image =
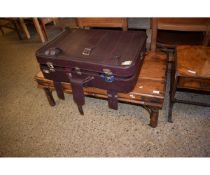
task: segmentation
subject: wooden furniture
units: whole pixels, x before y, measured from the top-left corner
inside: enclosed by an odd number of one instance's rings
[[[33,18],[32,21],[33,19],[33,23],[40,38],[43,43],[48,40],[48,36],[47,34],[45,25],[52,22],[55,24],[56,24],[55,18]],[[28,40],[29,38],[30,40],[30,34],[28,30],[27,26],[24,21],[24,18],[19,18],[21,26]]]
[[[210,37],[210,19],[208,18],[153,18],[152,21],[152,33],[151,50],[156,50],[158,29],[159,30],[163,30],[180,31],[203,32],[204,32],[204,36],[203,45],[207,45]],[[168,47],[166,44],[165,47]],[[163,47],[165,46],[163,45],[162,45]]]
[[[56,19],[54,18],[39,18],[39,19],[42,29],[43,32],[46,40],[48,40],[48,35],[46,31],[46,24],[53,23],[55,26],[56,24]]]
[[[118,99],[120,102],[124,102],[132,104],[141,105],[149,111],[150,115],[150,127],[157,127],[158,120],[159,110],[162,109],[165,95],[166,86],[167,58],[165,54],[161,52],[157,53],[153,52],[146,53],[146,56],[139,77],[138,81],[133,91],[129,93],[118,93]],[[50,105],[53,106],[55,105],[55,101],[52,95],[52,91],[54,90],[54,86],[53,82],[44,78],[42,73],[40,71],[35,77],[36,82],[38,83],[38,87],[44,90]],[[86,96],[95,97],[105,99],[107,98],[107,94],[105,90],[88,87],[83,89]],[[72,93],[72,91],[70,83],[62,83],[63,88],[65,93]]]
[[[39,35],[42,42],[44,43],[46,41],[46,37],[45,37],[39,22],[38,18],[33,18],[33,22],[35,26],[36,30]]]
[[[182,45],[184,46],[177,46],[176,50],[175,65],[174,63],[172,69],[171,84],[170,93],[169,108],[169,112],[168,121],[172,123],[172,111],[173,105],[175,102],[182,103],[191,104],[210,107],[210,103],[201,103],[183,100],[177,99],[175,97],[176,91],[180,89],[195,90],[196,92],[201,91],[210,94],[210,47],[200,46],[192,46],[188,45],[186,46]]]
[[[19,39],[21,40],[24,38],[22,38],[20,26],[17,19],[15,18],[0,18],[0,29],[3,35],[4,35],[4,31],[3,28],[7,28],[13,30],[17,33]]]
[[[86,27],[108,27],[117,28],[121,28],[125,31],[127,31],[128,26],[127,19],[125,18],[76,18],[77,25],[81,28]]]

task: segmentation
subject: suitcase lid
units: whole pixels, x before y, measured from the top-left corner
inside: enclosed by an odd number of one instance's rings
[[[128,32],[113,30],[94,30],[72,29],[68,29],[51,41],[50,41],[36,52],[37,61],[41,64],[45,64],[50,61],[54,66],[69,68],[77,67],[91,71],[100,72],[104,72],[104,69],[111,71],[113,74],[122,76],[123,77],[131,76],[136,70],[136,66],[140,53],[145,51],[146,33],[142,31],[126,31]]]

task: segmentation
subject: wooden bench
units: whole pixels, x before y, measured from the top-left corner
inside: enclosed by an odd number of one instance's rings
[[[166,87],[167,60],[167,55],[159,51],[158,53],[154,52],[147,53],[136,85],[132,92],[128,93],[118,93],[118,99],[120,102],[124,102],[132,104],[142,105],[146,109],[147,109],[150,114],[150,127],[157,127],[158,120],[159,110],[162,109],[165,95]],[[46,95],[50,105],[52,106],[56,105],[52,95],[52,90],[54,90],[54,86],[52,81],[44,78],[42,72],[39,72],[35,77],[36,82],[38,83],[38,87],[44,89]],[[107,99],[107,94],[105,90],[89,87],[84,88],[84,92],[86,96],[95,97],[105,99]],[[70,83],[62,83],[63,88],[65,93],[72,93],[72,91]]]

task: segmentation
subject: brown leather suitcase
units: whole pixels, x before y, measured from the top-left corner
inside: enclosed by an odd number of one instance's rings
[[[129,31],[127,32],[115,30],[94,30],[72,29],[68,29],[41,48],[35,53],[40,66],[41,70],[46,78],[54,81],[55,88],[58,96],[62,99],[64,99],[64,94],[62,89],[61,82],[70,82],[72,87],[73,94],[73,98],[81,114],[83,114],[82,106],[85,103],[83,89],[84,86],[100,88],[107,90],[109,107],[113,109],[117,109],[117,92],[131,92],[135,85],[144,59],[146,39],[146,33],[142,31]]]

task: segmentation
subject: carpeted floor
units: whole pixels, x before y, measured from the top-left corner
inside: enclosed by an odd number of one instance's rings
[[[11,157],[15,156],[20,157],[44,157],[64,156],[71,157],[102,157],[106,156],[111,157],[119,156],[128,157],[144,156],[155,157],[163,156],[172,157],[183,156],[210,157],[210,108],[200,107],[191,105],[175,104],[173,112],[174,123],[168,123],[166,117],[166,110],[168,106],[168,96],[166,96],[164,108],[160,113],[158,127],[154,129],[148,126],[149,118],[149,114],[142,107],[125,104],[119,104],[119,109],[116,111],[109,109],[106,101],[90,98],[86,98],[86,105],[84,106],[85,116],[80,116],[70,94],[66,96],[66,101],[58,100],[54,93],[57,105],[54,107],[50,107],[43,91],[37,88],[34,79],[34,75],[40,70],[35,58],[35,52],[42,44],[36,34],[33,34],[31,39],[20,41],[14,33],[10,33],[4,36],[0,36],[0,156],[7,157]],[[199,101],[210,101],[210,96],[179,93],[178,95],[186,98],[195,99]]]

